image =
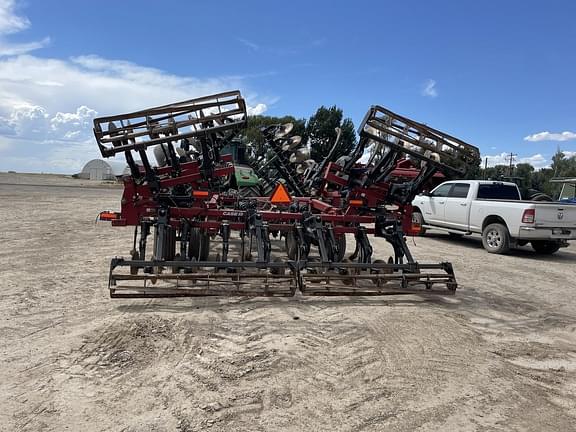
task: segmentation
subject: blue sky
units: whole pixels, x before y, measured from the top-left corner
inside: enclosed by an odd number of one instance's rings
[[[441,129],[480,147],[482,154],[490,157],[491,164],[504,160],[503,152],[517,152],[519,161],[530,161],[537,167],[547,166],[558,145],[567,152],[576,152],[576,1],[473,1],[331,2],[327,1],[259,2],[171,2],[32,0],[0,0],[0,170],[74,173],[87,159],[99,156],[91,134],[91,119],[97,115],[113,114],[238,87],[248,99],[251,112],[308,117],[321,105],[337,105],[357,124],[371,104],[377,104]]]

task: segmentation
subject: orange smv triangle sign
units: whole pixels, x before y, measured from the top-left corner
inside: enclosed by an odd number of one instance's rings
[[[271,195],[270,199],[271,203],[278,204],[288,204],[292,202],[292,199],[286,188],[283,183],[278,183],[275,188]]]

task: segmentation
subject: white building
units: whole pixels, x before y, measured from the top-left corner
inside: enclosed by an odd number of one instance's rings
[[[122,176],[124,171],[125,165],[116,161],[107,161],[99,159],[93,159],[85,164],[82,170],[78,175],[79,178],[93,180],[116,180],[116,178]]]

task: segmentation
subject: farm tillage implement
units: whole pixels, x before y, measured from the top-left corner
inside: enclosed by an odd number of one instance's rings
[[[230,295],[256,296],[331,295],[374,295],[416,293],[453,294],[457,286],[452,266],[446,262],[427,264],[416,262],[407,247],[406,235],[416,235],[421,228],[412,221],[411,200],[437,177],[458,176],[480,161],[478,149],[442,132],[400,116],[379,106],[370,107],[359,128],[359,142],[353,153],[333,160],[335,151],[319,163],[309,158],[310,150],[300,137],[291,135],[292,124],[273,125],[262,129],[268,155],[252,167],[274,190],[267,196],[244,196],[234,183],[234,165],[231,155],[220,152],[226,145],[241,138],[247,122],[246,102],[237,90],[121,115],[94,119],[94,134],[103,157],[125,156],[130,174],[123,177],[124,187],[120,212],[101,212],[100,220],[110,220],[113,226],[134,226],[134,237],[130,259],[115,257],[110,266],[109,286],[111,297],[164,297]],[[390,244],[392,253],[387,259],[376,258],[370,237],[381,237]],[[347,252],[347,238],[356,246]]]

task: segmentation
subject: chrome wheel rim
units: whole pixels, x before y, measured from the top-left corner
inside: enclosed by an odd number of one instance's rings
[[[491,230],[487,233],[486,240],[487,243],[490,248],[497,248],[501,246],[502,242],[502,238],[500,234],[497,230]]]

